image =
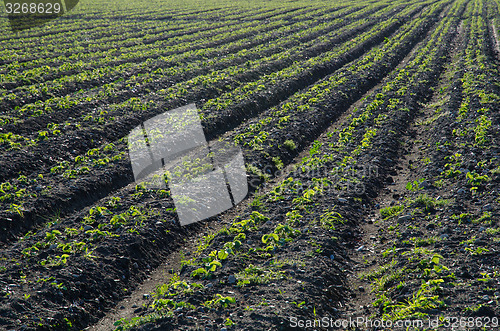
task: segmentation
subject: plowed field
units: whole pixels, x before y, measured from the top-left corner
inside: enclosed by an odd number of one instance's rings
[[[6,17],[0,17],[0,284],[0,330],[327,330],[499,330],[500,307],[500,0],[310,1],[185,1],[81,1],[76,8],[46,25],[11,33]],[[249,192],[242,202],[219,215],[182,227],[169,189],[155,189],[135,180],[128,148],[128,133],[146,121],[166,111],[195,103],[207,141],[234,143],[243,152]]]

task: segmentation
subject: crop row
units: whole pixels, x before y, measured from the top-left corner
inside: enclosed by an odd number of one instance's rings
[[[384,50],[387,54],[392,54],[395,47],[400,45],[399,38],[395,38],[394,42],[388,43]],[[412,25],[414,33],[411,37],[416,38],[415,33],[416,34],[420,25],[422,25],[425,20],[421,19],[418,24]],[[90,156],[96,155],[97,156],[102,156],[100,151],[96,150],[92,150],[92,153],[86,153]],[[407,37],[408,32],[406,29],[399,33],[401,39],[402,38]],[[439,11],[439,7],[435,6],[437,7],[433,8],[432,15]],[[318,86],[311,89],[316,93],[320,93]],[[85,158],[79,158],[76,162],[86,162]],[[109,146],[103,151],[109,151],[113,149],[113,146]],[[62,169],[59,165],[55,171],[64,170],[64,166]],[[373,63],[372,66],[376,68],[376,63]],[[377,54],[379,53],[374,51],[373,53]],[[320,97],[318,101],[322,101]],[[371,55],[375,57],[377,55]],[[301,99],[303,99],[302,96],[301,94]]]
[[[488,315],[496,315],[493,300],[486,299],[494,295],[491,287],[493,280],[498,274],[495,256],[496,252],[491,250],[498,242],[498,229],[494,216],[497,210],[498,194],[493,188],[492,182],[498,182],[499,167],[497,153],[487,146],[494,146],[499,135],[485,130],[492,145],[483,145],[474,134],[456,135],[457,130],[475,128],[470,125],[490,112],[485,108],[498,106],[499,89],[494,87],[495,73],[494,62],[484,61],[490,52],[484,46],[483,42],[487,36],[485,28],[481,21],[487,17],[482,1],[468,2],[458,48],[449,68],[448,78],[439,89],[435,112],[419,124],[428,127],[428,142],[424,143],[426,154],[419,163],[423,164],[414,182],[407,185],[408,195],[416,198],[407,198],[401,203],[381,210],[382,216],[393,221],[386,234],[398,236],[393,249],[382,252],[380,268],[362,276],[371,281],[378,298],[376,304],[382,309],[384,318],[394,320],[421,316],[421,310],[440,309],[442,317],[449,311],[458,311],[465,316],[473,316],[479,312]],[[396,287],[397,282],[408,284],[407,288],[411,288],[407,302],[398,302],[393,299],[400,288]],[[424,220],[427,229],[422,232],[417,226],[403,235],[399,229],[408,222],[400,222],[403,218],[416,224]],[[465,304],[459,307],[446,297],[450,291],[458,291],[466,294]],[[471,71],[481,76],[481,82],[471,87],[465,83],[471,80],[463,75]],[[490,96],[489,102],[482,102],[470,92],[483,90]],[[433,194],[435,198],[423,192],[425,187],[431,187]],[[463,104],[459,99],[468,100],[466,113],[463,109]],[[466,264],[455,264],[452,260],[464,261]],[[395,263],[402,260],[409,262],[403,264]]]
[[[63,34],[52,30],[55,35],[38,36],[34,36],[30,38],[25,38],[25,44],[19,45],[14,37],[11,41],[3,41],[2,43],[6,48],[2,53],[3,64],[18,63],[23,67],[27,65],[32,61],[36,65],[38,60],[45,61],[60,55],[76,55],[65,51],[64,47],[75,47],[84,44],[90,44],[76,34],[82,31],[75,29],[72,34],[65,30]],[[113,21],[102,21],[105,25],[95,23],[91,26],[87,26],[85,21],[70,20],[69,25],[85,29],[85,35],[89,37],[93,47],[102,46],[103,43],[116,41],[120,42],[124,42],[123,34],[130,38],[132,42],[140,36],[131,21],[126,21],[119,25]],[[144,23],[145,35],[152,37],[154,32],[165,32],[165,28],[175,24],[172,22],[165,22],[164,24],[153,26],[154,21]],[[191,20],[183,20],[181,14],[177,18],[175,23],[181,26],[179,28],[171,27],[174,31],[184,29],[192,25]],[[269,11],[269,9],[263,9],[259,11],[249,12],[244,12],[240,11],[236,14],[229,11],[225,11],[228,16],[240,15],[243,18],[245,14],[252,15],[262,14]],[[43,56],[38,59],[28,53],[26,47],[30,47],[37,51],[41,51]],[[119,34],[117,35],[110,34],[110,27]],[[44,47],[42,42],[50,42],[51,44]],[[14,55],[14,57],[7,58],[6,55]]]
[[[319,196],[333,185],[339,184],[338,172],[331,168],[333,161],[341,169],[347,169],[339,149],[345,150],[345,134],[339,134],[336,143],[327,138],[326,143],[315,143],[309,154],[297,168],[307,169],[296,177],[286,179],[267,195],[256,197],[251,205],[259,211],[235,220],[232,224],[215,233],[204,236],[192,258],[182,260],[182,267],[175,275],[170,283],[159,284],[156,291],[151,294],[147,313],[129,320],[120,320],[116,324],[119,330],[154,322],[165,327],[184,322],[184,318],[173,313],[181,311],[195,317],[200,310],[205,315],[213,312],[212,308],[218,304],[231,311],[234,303],[239,300],[244,302],[249,310],[263,312],[257,300],[248,300],[243,294],[246,286],[257,286],[271,282],[279,283],[281,288],[292,279],[300,277],[286,271],[289,267],[278,263],[294,246],[292,242],[307,238],[318,238],[318,226],[329,230],[329,235],[336,234],[335,230],[348,220],[354,220],[356,215],[351,211],[346,214],[338,207],[339,201],[316,203]],[[448,20],[438,27],[425,46],[419,49],[417,54],[407,66],[391,74],[392,78],[387,80],[386,93],[393,97],[385,96],[377,91],[371,97],[373,101],[367,104],[366,110],[379,112],[384,108],[393,113],[402,113],[398,107],[383,107],[390,100],[396,100],[404,97],[401,88],[410,83],[423,85],[418,79],[427,76],[426,69],[436,70],[449,37],[457,23],[457,18]],[[301,251],[306,247],[311,250],[301,261],[308,261],[308,257],[322,258],[327,264],[328,259],[342,260],[344,256],[332,250],[328,240],[307,241],[308,245],[301,244]],[[324,303],[329,299],[322,296],[314,300],[306,295],[303,309],[311,313],[332,313],[325,310]],[[292,303],[294,296],[280,292],[277,302],[272,302],[283,310],[294,309],[294,315],[308,314],[303,311],[297,312],[298,301]],[[271,220],[265,214],[273,215],[273,202],[278,202],[280,210],[289,210],[282,220]],[[382,119],[389,117],[375,117],[375,127],[397,128]],[[360,131],[354,133],[360,143],[360,148],[366,148],[367,136]],[[453,7],[449,15],[459,14],[464,7],[463,2]],[[362,125],[365,117],[353,119],[348,128]],[[350,150],[352,161],[360,157],[355,144]],[[315,206],[323,206],[337,204],[330,210],[316,210]],[[228,293],[229,288],[233,294],[232,301],[217,293]],[[232,322],[237,323],[244,313],[237,316],[231,314]],[[311,173],[326,174],[326,177],[308,177]],[[371,139],[383,141],[385,135],[376,135]],[[211,298],[215,300],[200,302],[199,298]],[[229,280],[231,274],[237,280],[232,284]],[[235,263],[233,259],[244,260],[242,264]],[[301,296],[309,292],[300,288]],[[286,298],[290,306],[282,307]],[[341,180],[353,180],[344,175]],[[440,53],[434,48],[441,44]],[[419,72],[422,62],[426,66]],[[417,100],[421,96],[408,96]],[[305,229],[307,237],[300,233]],[[435,54],[429,55],[429,49]],[[224,304],[224,297],[229,301]],[[201,282],[194,281],[201,278]]]
[[[7,46],[3,52],[1,64],[11,64],[14,69],[22,68],[27,65],[32,61],[35,65],[39,60],[42,61],[62,59],[67,57],[78,56],[72,52],[68,52],[66,48],[80,49],[83,45],[87,50],[91,50],[95,47],[105,47],[106,43],[119,42],[123,42],[123,35],[130,37],[133,45],[140,34],[137,34],[137,27],[133,20],[127,23],[118,25],[114,20],[95,21],[90,25],[87,21],[77,20],[71,20],[68,25],[73,26],[72,31],[64,30],[63,31],[51,30],[51,35],[34,36],[26,39],[26,43],[21,46],[15,43],[16,38],[12,38],[12,42],[2,42]],[[171,29],[172,33],[185,28],[193,24],[191,20],[186,21],[180,20],[175,23],[176,24],[165,22],[159,25],[157,21],[145,22],[144,26],[147,37],[154,42],[153,38],[157,38],[162,34],[166,32],[165,27],[172,25]],[[35,49],[40,51],[40,57],[35,57],[29,53],[29,49]],[[41,41],[47,42],[53,44],[46,47],[41,46]],[[47,53],[46,48],[52,49],[52,53]],[[116,35],[110,32],[110,28],[116,31]],[[243,11],[237,14],[241,16],[245,14]],[[260,11],[253,11],[255,15]],[[5,69],[0,72],[5,74]],[[10,43],[13,47],[8,47]]]
[[[106,49],[101,52],[94,51],[86,54],[92,55],[87,58],[81,59],[72,59],[68,62],[61,63],[61,59],[57,59],[53,64],[46,64],[23,71],[19,64],[11,64],[7,74],[2,75],[2,80],[9,88],[43,82],[86,70],[102,67],[108,65],[117,65],[129,62],[139,62],[151,56],[155,58],[188,50],[201,49],[207,45],[218,44],[237,39],[239,34],[247,35],[247,30],[256,33],[267,30],[267,25],[257,24],[258,20],[241,23],[240,17],[234,17],[226,22],[207,23],[206,26],[198,24],[194,27],[189,27],[183,30],[170,32],[166,34],[160,32],[151,38],[145,37],[138,42],[128,46],[122,46],[118,44],[105,42]],[[274,17],[275,22],[269,22],[269,28],[278,27],[285,22],[280,20],[291,17],[295,14],[277,12],[280,13]],[[69,47],[69,52],[81,53],[81,49],[73,49]],[[234,32],[227,28],[232,26],[237,26]]]
[[[411,122],[411,118],[416,116],[419,102],[426,100],[430,87],[439,75],[448,51],[446,46],[452,39],[461,14],[466,4],[458,1],[452,10],[446,17],[427,43],[405,67],[394,72],[383,88],[373,93],[360,111],[358,117],[353,117],[351,123],[339,132],[339,138],[331,152],[327,153],[328,157],[311,160],[308,165],[335,163],[341,169],[353,169],[374,162],[378,167],[379,178],[362,178],[362,174],[356,174],[354,178],[344,177],[344,181],[351,180],[358,184],[364,180],[365,190],[370,186],[381,187],[385,176],[394,165],[393,159],[397,158],[398,139]],[[391,251],[383,252],[384,259],[388,264],[364,276],[373,281],[373,290],[377,299],[373,304],[380,309],[381,314],[384,319],[396,320],[427,316],[426,310],[439,307],[439,299],[435,295],[439,288],[435,286],[441,281],[424,269],[435,263],[437,272],[445,270],[437,256],[428,251],[407,249],[408,245],[398,243],[396,254],[409,259],[404,268],[399,270],[392,268],[394,264],[390,262]],[[390,285],[397,291],[401,286],[396,287],[392,279],[396,279],[401,284],[408,284],[416,278],[423,279],[422,286],[416,288],[414,293],[409,293],[409,300],[400,300],[396,292],[388,296],[386,290]],[[408,200],[407,203],[416,207],[437,208],[444,205],[447,201],[436,201],[422,195],[413,200]],[[419,261],[415,269],[411,269]],[[412,91],[411,95],[406,91]],[[364,154],[359,152],[365,150]],[[391,211],[395,208],[389,207]]]
[[[251,56],[258,56],[267,54],[275,49],[279,51],[284,47],[296,44],[300,41],[304,42],[310,40],[323,32],[327,32],[342,23],[342,20],[335,20],[332,25],[320,25],[309,29],[305,29],[299,36],[298,40],[292,36],[282,39],[274,45],[259,45],[249,50],[245,49],[239,53],[233,54],[230,58],[226,57],[219,60],[223,63],[225,61],[238,64],[239,60],[243,61]],[[162,76],[166,73],[170,76],[176,75],[179,76],[181,72],[189,69],[195,72],[194,69],[202,69],[206,71],[206,67],[210,64],[216,67],[218,66],[217,61],[198,61],[192,66],[180,65],[172,68],[167,72],[160,70],[151,74],[153,76]],[[142,89],[137,80],[140,78],[134,76],[131,82],[126,81],[116,88],[126,85],[134,85],[134,96]],[[78,99],[74,100],[66,100],[66,98],[58,98],[67,102],[58,107],[64,109],[70,106],[66,103],[79,103]],[[257,39],[261,43],[269,38],[273,38],[273,31],[261,37],[264,39]],[[147,82],[153,79],[146,75],[142,75],[141,79]],[[281,53],[281,58],[286,58],[287,51]],[[331,33],[320,37],[324,39],[333,34]],[[90,102],[89,97],[87,93],[84,101]],[[259,62],[252,61],[251,65],[256,66]],[[262,59],[263,60],[273,59],[273,56]],[[279,54],[274,54],[274,58],[278,58]],[[293,50],[299,49],[296,45]],[[252,67],[245,66],[248,70]],[[306,46],[312,44],[309,41]],[[50,110],[49,106],[44,107]],[[322,40],[318,38],[318,43]],[[177,62],[174,58],[172,62]],[[159,83],[158,78],[155,83]],[[85,108],[91,105],[87,104]],[[42,111],[36,111],[37,114]],[[181,79],[185,76],[180,76]],[[360,24],[364,22],[362,20]],[[354,27],[356,25],[350,25]],[[238,47],[244,47],[244,45]],[[339,30],[344,31],[345,29]],[[213,52],[214,50],[209,50]]]
[[[326,112],[325,101],[329,104],[335,99],[337,105],[343,105],[352,103],[360,93],[369,89],[372,84],[382,78],[388,70],[401,60],[408,48],[416,42],[425,28],[421,27],[429,23],[422,19],[408,24],[404,29],[394,36],[383,46],[375,48],[359,60],[347,65],[323,81],[303,92],[299,93],[269,112],[268,116],[259,122],[250,124],[250,130],[239,134],[234,138],[237,142],[249,147],[256,151],[265,150],[267,154],[272,149],[271,156],[286,155],[286,146],[283,145],[285,140],[291,139],[299,146],[303,145],[302,141],[314,133],[314,126],[308,125],[299,125],[305,113],[310,124],[322,123],[327,124],[332,120],[332,116],[338,116],[331,108]],[[424,17],[431,18],[442,10],[440,3],[429,8],[428,16],[422,15]],[[281,129],[290,126],[285,136],[273,132],[276,127]]]
[[[168,8],[163,10],[153,9],[149,12],[139,7],[135,4],[137,8],[131,9],[124,8],[119,11],[111,12],[96,11],[92,9],[82,15],[76,12],[84,12],[84,5],[80,8],[76,6],[75,10],[65,16],[64,20],[57,21],[57,24],[48,24],[49,29],[44,29],[40,32],[34,31],[22,31],[15,34],[6,34],[7,38],[1,39],[2,43],[6,43],[14,48],[18,47],[15,40],[20,38],[30,46],[37,46],[42,38],[48,41],[65,41],[76,37],[73,33],[87,30],[94,32],[105,33],[109,35],[109,27],[113,26],[118,32],[121,31],[118,22],[125,22],[125,26],[129,25],[133,28],[133,23],[139,21],[143,21],[147,24],[157,22],[163,22],[171,20],[185,21],[202,20],[213,20],[215,14],[219,14],[222,18],[224,13],[234,13],[234,9],[227,6],[219,7],[213,7],[209,9],[196,12],[188,9],[174,9]],[[268,6],[256,6],[238,11],[243,14],[249,12],[259,10],[263,13],[273,11],[276,7]],[[103,16],[95,18],[94,14]]]
[[[173,230],[170,220],[174,217],[172,204],[164,200],[169,196],[168,191],[150,191],[139,185],[121,190],[117,194],[86,210],[73,218],[62,221],[55,217],[41,233],[29,234],[17,244],[18,249],[24,257],[20,260],[4,250],[5,255],[15,259],[20,265],[11,263],[4,266],[9,270],[22,270],[22,265],[31,265],[36,259],[43,268],[39,274],[32,273],[28,268],[23,270],[24,279],[41,291],[32,298],[22,299],[22,290],[13,294],[21,300],[39,300],[43,297],[48,299],[59,291],[67,301],[79,297],[87,300],[73,302],[72,313],[68,311],[60,312],[73,321],[73,316],[82,314],[82,308],[88,311],[93,311],[103,304],[92,300],[91,291],[85,291],[83,284],[70,283],[63,270],[76,270],[78,265],[88,265],[79,276],[88,279],[101,279],[94,289],[111,286],[106,292],[121,292],[141,276],[140,270],[145,264],[145,259],[127,258],[128,254],[123,255],[125,247],[116,243],[134,243],[135,231],[139,232],[147,238],[138,245],[152,245],[151,235],[155,238],[154,246],[172,245],[171,238],[164,230]],[[408,28],[404,29],[391,38],[382,46],[369,52],[367,61],[385,55],[385,63],[392,58],[388,70],[396,65],[403,55],[408,52],[431,26],[432,18],[436,18],[443,6],[439,5],[430,7],[428,15],[424,15]],[[271,234],[266,237],[264,250],[256,250],[254,254],[271,254],[272,249],[265,249],[269,245],[274,246],[280,242],[280,238],[294,238],[294,232],[290,233],[289,227],[283,226],[271,229]],[[306,208],[320,188],[317,183],[295,201],[302,208]],[[252,227],[263,220],[257,213],[246,221],[234,226],[244,232],[246,227]],[[311,88],[309,99],[314,98],[326,85],[321,82]],[[383,63],[383,59],[364,68],[363,73],[368,74]],[[124,256],[120,261],[105,259],[109,254]],[[159,251],[148,246],[147,250],[133,250],[152,253]],[[394,46],[404,47],[398,54],[394,53]],[[101,269],[93,268],[99,263],[103,263]],[[100,270],[106,270],[106,276],[100,274]],[[336,104],[334,100],[330,100],[329,106]],[[363,91],[370,87],[366,82]],[[51,324],[55,321],[41,321]],[[291,128],[283,128],[284,133]],[[217,263],[212,263],[217,271]],[[194,276],[202,275],[201,271]],[[212,304],[218,305],[215,299]],[[322,124],[316,123],[317,128]],[[52,279],[47,276],[50,272]]]
[[[166,32],[165,27],[170,26],[175,31],[191,26],[194,21],[192,15],[183,13],[179,11],[175,12],[171,10],[163,13],[164,14],[175,15],[175,19],[167,20],[143,19],[145,32],[142,36],[138,33],[137,25],[134,26],[133,20],[127,20],[121,21],[118,19],[93,21],[94,25],[87,23],[89,22],[78,20],[68,20],[67,24],[75,28],[74,31],[61,33],[57,32],[57,28],[50,31],[56,35],[34,35],[29,38],[24,39],[26,46],[33,47],[37,50],[41,50],[45,54],[52,56],[65,51],[62,49],[58,49],[55,45],[68,46],[73,46],[78,45],[84,41],[77,36],[76,32],[79,32],[78,27],[85,29],[86,34],[90,37],[92,42],[96,42],[96,46],[105,42],[116,41],[123,42],[124,40],[122,33],[134,41],[138,37],[152,37],[154,32]],[[197,19],[201,22],[213,20],[211,16],[216,12],[230,20],[239,15],[242,19],[246,19],[251,16],[255,15],[261,19],[267,19],[271,15],[276,12],[276,8],[267,7],[258,9],[234,11],[228,8],[211,10],[207,12],[208,16],[198,14]],[[8,47],[5,51],[11,50],[20,51],[25,49],[24,45],[19,45],[14,37],[11,41],[4,41],[1,43]],[[20,58],[20,62],[23,63],[31,58],[31,54],[27,53],[16,53]],[[42,42],[50,42],[54,44],[45,45],[53,53],[47,53],[45,48],[41,48]],[[117,35],[110,35],[110,28],[117,32]],[[104,23],[108,29],[107,33],[100,23]],[[180,29],[173,27],[174,23],[180,27]],[[10,60],[5,58],[6,64]]]
[[[37,101],[42,102],[53,96],[61,96],[78,91],[81,87],[85,88],[82,93],[92,87],[105,85],[106,82],[112,82],[125,81],[121,84],[132,83],[127,81],[130,77],[146,79],[153,74],[159,75],[165,70],[172,68],[182,69],[182,64],[189,64],[195,61],[211,59],[215,54],[222,55],[263,43],[273,38],[295,32],[302,27],[307,31],[303,24],[310,21],[309,15],[304,15],[304,21],[293,24],[284,24],[281,17],[272,22],[268,25],[250,28],[245,28],[227,33],[216,35],[212,38],[194,38],[195,42],[175,43],[164,51],[157,51],[152,55],[148,52],[141,52],[139,58],[132,53],[127,54],[129,61],[117,63],[113,62],[111,57],[107,57],[102,64],[94,63],[90,70],[66,76],[39,84],[32,85],[13,90],[4,96],[2,100],[7,110],[22,117],[27,110],[30,114],[39,107],[29,103]],[[333,19],[338,15],[329,15],[325,14],[325,18]],[[133,82],[136,87],[138,82]],[[207,62],[205,66],[211,64]]]
[[[84,119],[76,122],[82,123],[87,122],[94,135],[94,140],[97,142],[95,138],[96,126],[99,126],[99,122],[100,122],[103,127],[102,133],[109,133],[114,131],[113,124],[123,119],[123,114],[130,113],[131,120],[135,122],[137,121],[137,111],[144,111],[150,108],[156,109],[154,108],[159,106],[151,101],[146,101],[142,102],[138,99],[132,99],[121,104],[112,106],[111,110],[102,114],[102,108],[98,111],[100,119],[102,117],[104,121],[95,121],[95,116],[92,112],[86,114]],[[250,78],[254,77],[255,72],[249,71],[249,66],[234,66],[217,73],[217,77],[213,74],[202,76],[175,85],[174,88],[170,88],[166,91],[169,92],[169,99],[175,100],[179,98],[185,98],[188,93],[188,88],[192,89],[197,86],[208,89],[213,88],[219,84],[225,84],[221,86],[227,86],[230,81],[236,74],[245,75]],[[400,24],[395,20],[387,23],[386,29],[377,32],[375,28],[369,32],[358,36],[355,40],[345,47],[339,46],[329,54],[340,54],[351,47],[355,50],[354,57],[356,53],[361,54],[363,51],[363,44],[356,44],[356,41],[364,40],[368,36],[373,36],[366,41],[368,45],[376,41],[379,36],[383,35],[395,27]],[[329,57],[324,57],[312,58],[304,62],[309,66],[307,67],[303,66],[300,62],[293,65],[291,68],[298,68],[294,71],[300,75],[290,76],[291,70],[283,71],[284,74],[288,74],[289,78],[288,77],[289,82],[298,81],[306,86],[307,81],[300,82],[300,78],[307,76],[308,70],[306,70],[308,67],[318,71],[323,75],[327,73],[322,66],[322,63],[327,63],[333,55]],[[268,68],[273,68],[277,65],[282,65],[290,62],[283,63],[279,56],[271,57],[268,59],[278,61],[272,66],[268,66]],[[54,124],[51,131],[57,130],[56,135],[61,133],[61,131],[65,127]],[[119,118],[113,122],[107,123],[106,118],[111,118],[115,114],[120,114],[121,118]],[[44,140],[48,134],[47,130],[41,130],[35,138],[42,137]],[[314,52],[320,51],[328,46],[328,42],[327,44],[320,44],[316,49],[312,48]],[[329,71],[332,71],[339,63],[338,59],[337,61],[330,64]],[[295,89],[300,88],[300,85],[287,83],[290,85],[294,86],[290,93]],[[270,81],[269,76],[265,76],[265,84],[269,86]],[[346,57],[340,60],[344,62],[350,59]],[[350,35],[354,31],[348,31],[346,36]],[[249,86],[254,88],[258,86],[254,84]],[[275,95],[282,95],[282,93],[272,93]],[[251,64],[257,65],[261,63],[257,62]],[[80,135],[85,130],[79,130]],[[304,56],[311,55],[306,52]],[[163,91],[157,91],[158,95]],[[274,79],[279,76],[274,75]],[[287,78],[287,76],[282,76],[283,78]],[[19,162],[18,166],[22,163],[23,162]],[[46,131],[44,135],[42,131]],[[30,166],[26,164],[27,168],[25,170]],[[284,81],[285,84],[288,82]]]
[[[99,170],[107,167],[116,162],[120,163],[121,158],[120,153],[113,155],[105,155],[115,148],[109,146],[102,150],[106,153],[99,152],[96,150],[92,150],[86,153],[86,156],[76,158],[74,163],[62,162],[57,166],[52,168],[50,173],[41,174],[43,178],[40,178],[40,174],[30,179],[21,178],[22,184],[26,189],[17,194],[8,193],[4,201],[10,205],[9,209],[15,214],[24,215],[23,209],[21,201],[32,200],[47,201],[42,197],[50,192],[47,190],[39,190],[37,194],[36,187],[51,187],[43,182],[52,181],[53,173],[62,173],[68,179],[76,178],[91,172],[91,169]],[[13,192],[18,192],[21,185],[17,185],[18,181],[11,181],[5,184],[16,188]],[[116,148],[118,152],[124,148],[120,144]],[[35,191],[29,189],[30,185]],[[35,208],[31,213],[40,208]],[[27,205],[32,205],[28,201]],[[123,167],[128,168],[124,165],[118,169]],[[74,186],[70,184],[70,187]]]

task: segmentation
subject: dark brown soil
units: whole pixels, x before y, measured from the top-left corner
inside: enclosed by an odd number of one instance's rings
[[[0,330],[28,330],[266,330],[339,329],[352,330],[404,330],[398,326],[326,325],[358,318],[396,322],[421,320],[427,323],[407,330],[448,330],[447,321],[458,322],[457,330],[481,330],[480,322],[498,329],[499,307],[499,258],[500,92],[498,34],[494,18],[499,16],[497,4],[489,0],[416,3],[413,9],[332,62],[311,67],[302,74],[286,78],[225,110],[207,109],[203,124],[209,140],[239,141],[248,167],[250,194],[238,207],[199,223],[180,227],[169,191],[150,190],[134,183],[124,135],[147,118],[192,101],[200,105],[269,73],[322,54],[384,22],[413,4],[399,5],[376,21],[369,18],[387,5],[379,6],[359,17],[367,22],[322,44],[309,46],[294,58],[282,59],[210,86],[194,89],[186,98],[167,100],[150,93],[157,105],[147,110],[124,109],[109,123],[69,127],[62,134],[32,147],[1,152],[1,178],[31,193],[17,211],[6,197],[0,212]],[[61,122],[86,112],[84,104],[68,110],[1,127],[2,132],[15,131],[28,135],[52,122]],[[164,88],[209,72],[255,59],[251,57],[177,77],[172,81],[153,82],[102,101],[103,105],[120,102],[137,94],[149,96],[150,88]],[[84,156],[94,160],[122,156],[73,177],[52,167],[71,161],[70,169],[80,169],[74,156]],[[389,48],[402,30],[421,19],[421,25],[401,36],[394,49]],[[333,90],[316,102],[318,91],[338,81]],[[290,8],[285,25],[293,24],[296,8]],[[230,49],[230,53],[259,44],[255,41]],[[83,86],[69,86],[60,93],[70,93]],[[266,138],[256,144],[256,136],[264,131]],[[280,111],[285,104],[293,105],[284,115]],[[339,7],[329,7],[327,12],[335,14]],[[84,89],[105,84],[95,81]],[[319,36],[319,32],[308,36],[308,42]]]

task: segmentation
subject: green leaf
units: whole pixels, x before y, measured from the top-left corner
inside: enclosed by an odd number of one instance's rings
[[[222,260],[226,259],[229,255],[226,251],[218,251],[218,254],[217,255],[220,260]]]
[[[437,254],[436,254],[432,257],[431,261],[432,263],[439,264],[440,260],[440,258],[441,258],[443,257]]]
[[[209,273],[205,268],[198,268],[191,273],[191,277],[207,277]]]
[[[215,260],[211,262],[210,263],[210,271],[215,271],[217,267],[222,267],[222,265],[219,261],[215,261]]]

